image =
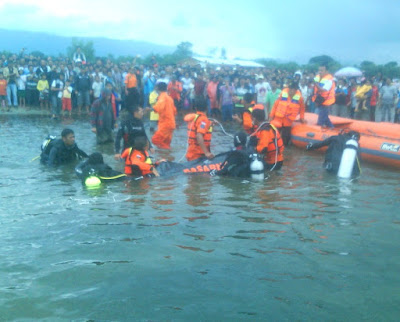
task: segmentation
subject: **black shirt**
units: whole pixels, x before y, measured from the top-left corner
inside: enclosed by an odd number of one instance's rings
[[[53,142],[48,154],[42,151],[41,158],[41,162],[47,165],[51,166],[55,166],[63,164],[67,164],[72,162],[78,159],[87,158],[88,156],[84,151],[80,150],[76,144],[71,146],[67,146],[62,139],[58,139]]]

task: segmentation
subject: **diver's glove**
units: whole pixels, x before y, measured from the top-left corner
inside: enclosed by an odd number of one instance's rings
[[[313,147],[313,143],[309,143],[308,145],[307,143],[306,149],[307,151],[312,149]]]

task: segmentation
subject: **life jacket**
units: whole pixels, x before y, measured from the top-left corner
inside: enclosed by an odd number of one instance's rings
[[[128,154],[125,160],[125,174],[129,175],[140,176],[144,176],[152,173],[151,168],[152,167],[146,167],[146,169],[137,165],[136,159],[142,160],[147,164],[152,166],[153,164],[151,159],[147,151],[144,151],[134,150],[131,148],[129,148]],[[121,156],[124,157],[124,154]]]
[[[255,130],[255,128],[252,122],[252,112],[257,109],[264,110],[264,106],[261,104],[255,104],[254,100],[253,102],[252,100],[250,107],[244,110],[242,114],[242,122],[243,128],[247,134],[252,134]]]
[[[283,156],[284,146],[283,141],[279,132],[274,125],[270,124],[263,124],[256,134],[257,140],[257,148],[260,144],[265,147],[260,151],[257,150],[259,153],[264,154],[264,161],[270,165],[283,160]],[[268,142],[260,142],[262,131],[269,131],[270,136]]]
[[[251,107],[247,109],[242,113],[242,122],[243,128],[247,134],[249,134],[253,133],[253,129],[252,116],[253,107]]]
[[[320,84],[318,85],[322,87],[326,84],[327,81],[332,81],[332,86],[330,90],[328,91],[318,91],[318,89],[315,85],[314,90],[314,95],[312,99],[314,102],[318,93],[320,95],[324,98],[324,102],[321,104],[324,106],[329,106],[335,103],[335,94],[336,86],[334,80],[333,82],[333,77],[330,73],[321,78],[319,74],[313,79]]]
[[[188,132],[189,145],[193,145],[199,148],[200,150],[200,146],[198,144],[196,136],[198,127],[203,125],[200,124],[199,126],[198,121],[200,116],[202,115],[206,116],[202,112],[201,114],[197,113],[196,114],[193,120],[188,126],[189,129]],[[204,135],[204,141],[205,145],[208,149],[210,148],[212,133],[212,128],[211,123],[209,120],[205,125],[205,127],[209,127],[207,131]]]
[[[274,117],[281,118],[285,118],[292,122],[295,120],[300,111],[300,104],[301,94],[300,90],[297,90],[295,94],[292,98],[290,98],[289,93],[289,88],[286,88],[282,90],[280,98],[278,99],[278,103],[277,108],[276,108]]]

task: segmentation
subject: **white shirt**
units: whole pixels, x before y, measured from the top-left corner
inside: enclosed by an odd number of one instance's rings
[[[257,94],[257,103],[261,104],[265,104],[266,102],[266,96],[269,90],[270,91],[271,89],[270,84],[267,82],[263,82],[261,83],[257,83],[255,86],[255,90]]]
[[[64,84],[61,80],[57,79],[53,80],[53,81],[51,85],[51,88],[55,88],[62,89],[64,88]],[[57,97],[59,98],[62,98],[63,92],[64,91],[60,91],[57,93]]]
[[[17,79],[17,86],[18,90],[25,90],[26,87],[27,75],[20,75]]]
[[[187,91],[188,90],[191,83],[191,79],[190,77],[188,78],[182,77],[181,80],[182,84],[182,88]]]
[[[101,89],[102,91],[103,86],[102,82],[95,82],[97,81],[93,82],[92,87],[93,91],[93,95],[95,98],[99,98],[101,94]]]

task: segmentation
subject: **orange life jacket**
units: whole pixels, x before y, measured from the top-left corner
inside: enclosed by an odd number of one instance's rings
[[[318,89],[316,85],[314,88],[314,95],[311,101],[315,101],[317,94],[321,95],[324,99],[324,102],[321,104],[324,106],[329,106],[334,104],[335,102],[335,90],[336,86],[332,75],[328,74],[321,78],[319,74],[313,79],[320,84],[318,85],[322,87],[323,87],[327,81],[332,81],[332,86],[329,91],[318,91]]]
[[[253,108],[250,107],[251,108],[249,108],[243,112],[242,116],[243,124],[243,128],[247,134],[252,134],[253,132],[252,112]]]
[[[147,151],[134,150],[131,148],[125,149],[120,158],[125,158],[125,174],[130,175],[134,174],[135,175],[146,175],[152,173],[153,167],[152,160],[151,160]],[[131,166],[136,166],[138,171],[141,173],[135,173]]]
[[[277,106],[275,111],[274,118],[276,117],[281,118],[285,118],[292,122],[295,120],[300,111],[301,106],[300,105],[301,93],[298,89],[292,99],[289,95],[289,88],[282,89],[282,91],[278,100]]]
[[[264,110],[264,106],[261,104],[255,104],[254,100],[253,102],[252,100],[250,107],[244,110],[242,114],[242,122],[243,128],[247,134],[252,134],[255,130],[256,129],[254,125],[253,126],[252,116],[252,112],[257,109]]]
[[[255,135],[257,139],[257,144],[256,148],[257,152],[264,155],[264,161],[268,164],[275,164],[276,162],[283,161],[284,144],[279,132],[272,124],[264,124]]]
[[[204,153],[199,145],[196,137],[197,133],[204,133],[203,137],[206,148],[210,151],[211,140],[212,134],[212,128],[211,123],[207,117],[204,112],[197,112],[192,122],[188,124],[188,141],[189,145],[187,155],[187,159],[195,159],[201,157]]]

